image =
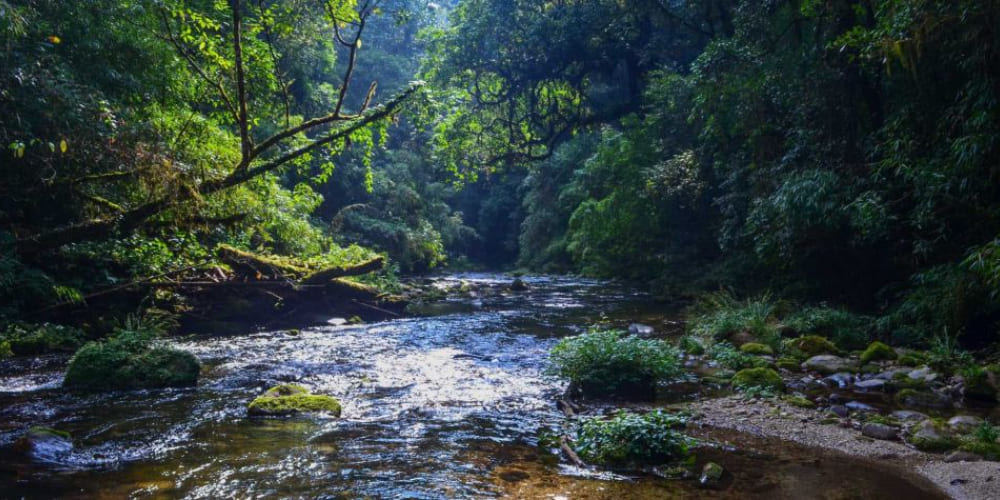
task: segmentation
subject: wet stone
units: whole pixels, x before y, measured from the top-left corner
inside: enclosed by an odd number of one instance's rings
[[[853,363],[841,357],[833,355],[818,355],[808,359],[801,365],[803,370],[817,372],[823,374],[833,374],[847,371],[853,368]]]
[[[845,405],[848,409],[854,412],[861,413],[876,413],[879,411],[877,409],[865,403],[857,401],[848,401]]]
[[[862,426],[862,434],[875,439],[886,440],[895,440],[898,433],[898,428],[889,425],[878,423],[867,423]]]
[[[908,410],[896,410],[889,415],[896,420],[907,422],[918,422],[931,419],[928,415],[920,412]]]
[[[842,372],[840,373],[836,373],[825,378],[831,386],[835,386],[840,388],[844,388],[850,386],[854,381],[854,377],[851,373]]]
[[[847,406],[841,405],[834,405],[830,407],[830,411],[839,417],[845,418],[849,415],[850,411]]]
[[[887,381],[883,379],[879,379],[871,379],[858,382],[854,385],[855,389],[864,392],[877,392],[884,391]]]

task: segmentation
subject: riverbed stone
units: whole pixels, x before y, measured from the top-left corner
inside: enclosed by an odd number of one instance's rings
[[[917,369],[910,372],[907,376],[912,380],[917,380],[925,382],[932,382],[938,379],[941,376],[935,372],[931,368],[927,366],[922,367]]]
[[[831,386],[835,386],[839,388],[845,388],[849,386],[854,382],[855,378],[853,374],[845,372],[838,372],[840,373],[835,373],[823,379],[828,382]]]
[[[904,406],[909,407],[941,409],[951,408],[953,404],[952,400],[946,395],[931,391],[921,391],[910,389],[904,389],[897,394],[897,401]]]
[[[983,419],[975,416],[967,415],[958,415],[951,418],[947,421],[948,427],[953,431],[962,434],[972,433],[974,430],[982,425]]]
[[[846,418],[850,414],[850,410],[844,405],[832,405],[830,408],[830,412],[841,418]]]
[[[873,422],[867,422],[862,427],[862,435],[876,439],[894,441],[897,437],[899,429],[895,427],[885,424]]]
[[[250,403],[247,408],[248,416],[284,416],[305,413],[327,413],[339,417],[341,413],[341,406],[338,400],[329,396],[311,394],[304,387],[292,384],[285,384],[273,387]]]
[[[953,450],[959,445],[958,441],[950,436],[942,429],[938,427],[931,421],[927,420],[916,425],[907,439],[907,442],[922,451],[931,452],[944,452]]]
[[[949,454],[943,461],[948,463],[961,462],[975,462],[983,460],[983,457],[975,453],[970,452],[966,451],[959,450]]]
[[[846,407],[853,412],[860,413],[878,413],[878,410],[874,407],[865,403],[858,401],[850,401],[844,404]]]
[[[699,479],[699,483],[702,487],[709,488],[715,488],[719,486],[725,472],[724,468],[720,465],[714,462],[708,462],[703,467]]]
[[[877,378],[856,382],[854,386],[855,390],[862,392],[884,392],[887,382],[886,380]]]
[[[833,355],[825,354],[811,357],[801,364],[802,370],[813,371],[823,374],[830,375],[851,370],[855,367],[849,360]]]

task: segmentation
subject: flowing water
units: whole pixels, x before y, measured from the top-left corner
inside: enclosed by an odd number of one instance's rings
[[[791,445],[743,439],[738,449],[708,446],[698,449],[699,462],[709,459],[722,463],[733,475],[726,492],[700,490],[695,481],[622,476],[570,467],[538,442],[545,429],[557,429],[566,422],[554,403],[565,387],[544,374],[548,350],[560,339],[598,321],[620,326],[639,320],[669,334],[678,326],[648,298],[621,285],[571,278],[527,277],[528,292],[508,292],[509,276],[473,274],[434,279],[433,285],[444,288],[470,284],[468,293],[426,307],[422,316],[368,325],[313,327],[299,333],[280,331],[178,342],[177,346],[195,353],[205,365],[198,388],[79,395],[59,389],[65,356],[7,361],[0,365],[0,498],[463,498],[506,497],[533,498],[823,498],[936,497],[926,486],[876,466]],[[286,382],[300,383],[316,393],[337,396],[343,404],[343,418],[317,416],[276,419],[248,419],[245,404],[270,386]],[[30,426],[46,426],[71,433],[73,445],[26,453],[17,443]]]

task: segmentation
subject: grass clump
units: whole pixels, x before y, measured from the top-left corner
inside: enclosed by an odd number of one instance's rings
[[[657,464],[686,459],[689,455],[690,439],[676,430],[686,425],[686,420],[682,417],[665,413],[658,409],[642,415],[620,411],[610,419],[598,418],[588,418],[581,421],[573,447],[583,460],[589,463],[619,467],[636,465]]]
[[[87,343],[76,352],[70,361],[63,383],[64,387],[83,390],[101,391],[191,386],[196,385],[201,366],[196,357],[189,353],[156,344],[156,338],[162,331],[162,325],[154,321],[130,318],[107,341]]]
[[[311,394],[302,386],[291,384],[284,384],[273,387],[249,403],[247,409],[250,416],[286,416],[300,413],[319,412],[329,413],[339,417],[341,413],[341,406],[338,400],[329,396]]]
[[[689,330],[691,334],[716,342],[730,339],[737,334],[746,334],[760,343],[768,344],[773,348],[777,348],[780,338],[777,328],[776,303],[769,294],[738,301],[730,292],[718,292],[704,296],[692,310],[693,314],[689,322]]]
[[[760,358],[737,349],[727,342],[721,342],[712,346],[707,353],[709,357],[719,363],[720,366],[732,370],[740,370],[748,368],[760,367],[764,367],[768,366],[768,362]]]
[[[570,381],[572,391],[582,396],[592,398],[610,397],[630,399],[652,399],[655,395],[656,383],[676,377],[680,372],[677,350],[663,341],[641,339],[635,336],[624,336],[623,332],[612,330],[593,330],[582,335],[561,340],[552,350],[550,358],[552,362],[550,373]]]
[[[867,363],[878,360],[895,360],[898,356],[893,348],[879,341],[874,341],[861,353],[860,357],[861,363]]]
[[[756,396],[769,396],[781,392],[784,388],[784,384],[783,380],[775,370],[768,368],[761,367],[759,368],[750,368],[741,370],[734,375],[731,381],[733,387],[738,390]]]

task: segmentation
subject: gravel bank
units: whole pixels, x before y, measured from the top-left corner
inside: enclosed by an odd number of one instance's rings
[[[817,411],[794,407],[777,400],[747,400],[737,396],[731,396],[685,404],[680,406],[695,415],[692,424],[710,429],[726,429],[763,437],[784,439],[801,444],[839,452],[855,457],[870,459],[893,464],[903,471],[911,471],[927,479],[953,498],[961,500],[1000,499],[1000,462],[983,461],[946,463],[943,455],[927,454],[911,448],[900,442],[877,440],[862,436],[858,430],[819,422],[823,419]]]

